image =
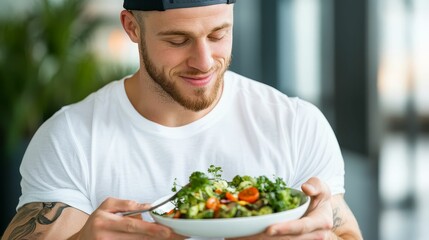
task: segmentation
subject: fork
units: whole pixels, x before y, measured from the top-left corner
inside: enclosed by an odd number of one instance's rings
[[[125,212],[119,212],[115,213],[116,215],[123,216],[132,216],[143,213],[152,211],[169,202],[175,198],[183,189],[189,185],[189,183],[187,184],[174,194],[172,196],[165,200],[160,203],[150,207],[150,208],[142,210],[129,211]]]

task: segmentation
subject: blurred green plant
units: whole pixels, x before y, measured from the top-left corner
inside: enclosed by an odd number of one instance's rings
[[[117,79],[120,73],[102,74],[104,65],[89,48],[89,43],[95,32],[107,20],[100,17],[84,14],[86,0],[70,0],[56,1],[43,0],[34,2],[35,6],[26,14],[20,18],[15,16],[12,18],[0,19],[0,144],[2,158],[9,158],[23,140],[29,139],[40,125],[63,105],[75,102],[83,98],[106,83],[105,79],[109,80]]]

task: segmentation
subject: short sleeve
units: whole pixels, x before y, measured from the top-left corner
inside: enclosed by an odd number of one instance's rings
[[[344,162],[338,142],[333,131],[326,118],[318,108],[311,104],[302,100],[297,100],[296,116],[294,121],[293,134],[294,141],[296,144],[297,160],[297,169],[294,183],[300,186],[311,177],[316,176],[329,185],[332,194],[345,193],[344,184]]]
[[[77,146],[75,139],[67,118],[66,111],[62,109],[44,123],[37,131],[33,137],[24,155],[20,169],[22,177],[21,185],[22,193],[18,204],[17,209],[27,203],[34,202],[62,202],[87,213],[91,213],[93,210],[88,193],[88,167],[83,160],[84,156]]]

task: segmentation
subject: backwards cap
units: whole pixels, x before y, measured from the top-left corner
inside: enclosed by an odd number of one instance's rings
[[[160,11],[164,11],[170,9],[195,7],[212,5],[217,4],[231,4],[236,2],[236,0],[124,0],[123,7],[128,10],[152,11],[155,10]]]

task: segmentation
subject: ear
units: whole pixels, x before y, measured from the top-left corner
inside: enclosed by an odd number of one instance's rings
[[[139,26],[135,17],[131,12],[127,10],[123,10],[122,12],[121,10],[120,17],[121,23],[125,31],[131,40],[135,43],[139,43],[140,41],[140,26]]]

